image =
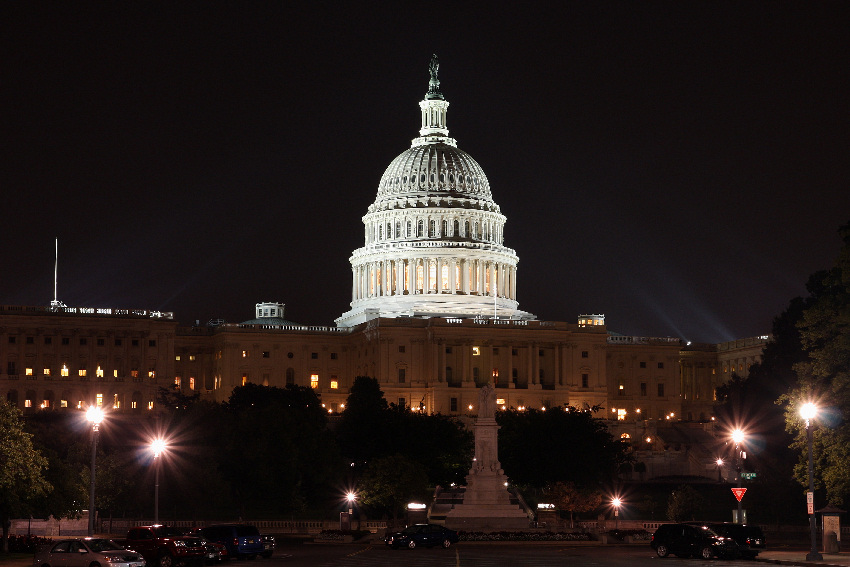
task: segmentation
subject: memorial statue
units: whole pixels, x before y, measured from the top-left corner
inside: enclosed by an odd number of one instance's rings
[[[488,383],[479,390],[479,407],[478,418],[494,418],[495,416],[496,402],[495,404],[496,396],[495,389],[492,384]]]

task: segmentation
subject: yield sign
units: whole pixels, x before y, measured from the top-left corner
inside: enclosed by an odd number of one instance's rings
[[[731,488],[731,490],[739,502],[741,501],[744,495],[747,490],[747,488]]]

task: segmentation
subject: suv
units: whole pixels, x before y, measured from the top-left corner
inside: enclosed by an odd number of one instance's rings
[[[660,558],[667,557],[671,552],[679,557],[693,557],[705,559],[710,559],[715,556],[726,559],[732,559],[738,556],[739,548],[733,539],[720,536],[704,525],[681,524],[662,524],[654,533],[650,544]]]
[[[209,541],[217,542],[225,545],[230,557],[254,559],[257,555],[263,555],[266,551],[263,538],[255,526],[242,524],[221,524],[195,529],[195,534]]]
[[[762,529],[755,525],[731,523],[729,522],[688,522],[690,525],[705,526],[721,536],[733,539],[738,545],[740,549],[739,553],[742,558],[755,559],[759,552],[765,549],[765,538]]]
[[[180,529],[160,525],[133,527],[128,532],[125,544],[126,548],[135,550],[143,556],[150,567],[173,567],[177,565],[202,565],[206,555],[206,544],[201,538],[190,535],[184,535]]]

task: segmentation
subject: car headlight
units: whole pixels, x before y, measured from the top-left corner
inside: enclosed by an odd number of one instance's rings
[[[108,562],[123,562],[124,560],[125,559],[121,556],[115,555],[103,555],[103,558]]]
[[[175,547],[187,547],[187,545],[185,541],[179,540],[175,540],[174,543]]]

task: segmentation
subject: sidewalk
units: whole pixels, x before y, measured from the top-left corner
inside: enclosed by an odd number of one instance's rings
[[[806,561],[806,555],[810,552],[807,550],[789,551],[783,550],[767,550],[762,552],[758,555],[757,560],[763,562],[785,565],[828,566],[850,567],[850,553],[828,554],[822,553],[823,561]]]

